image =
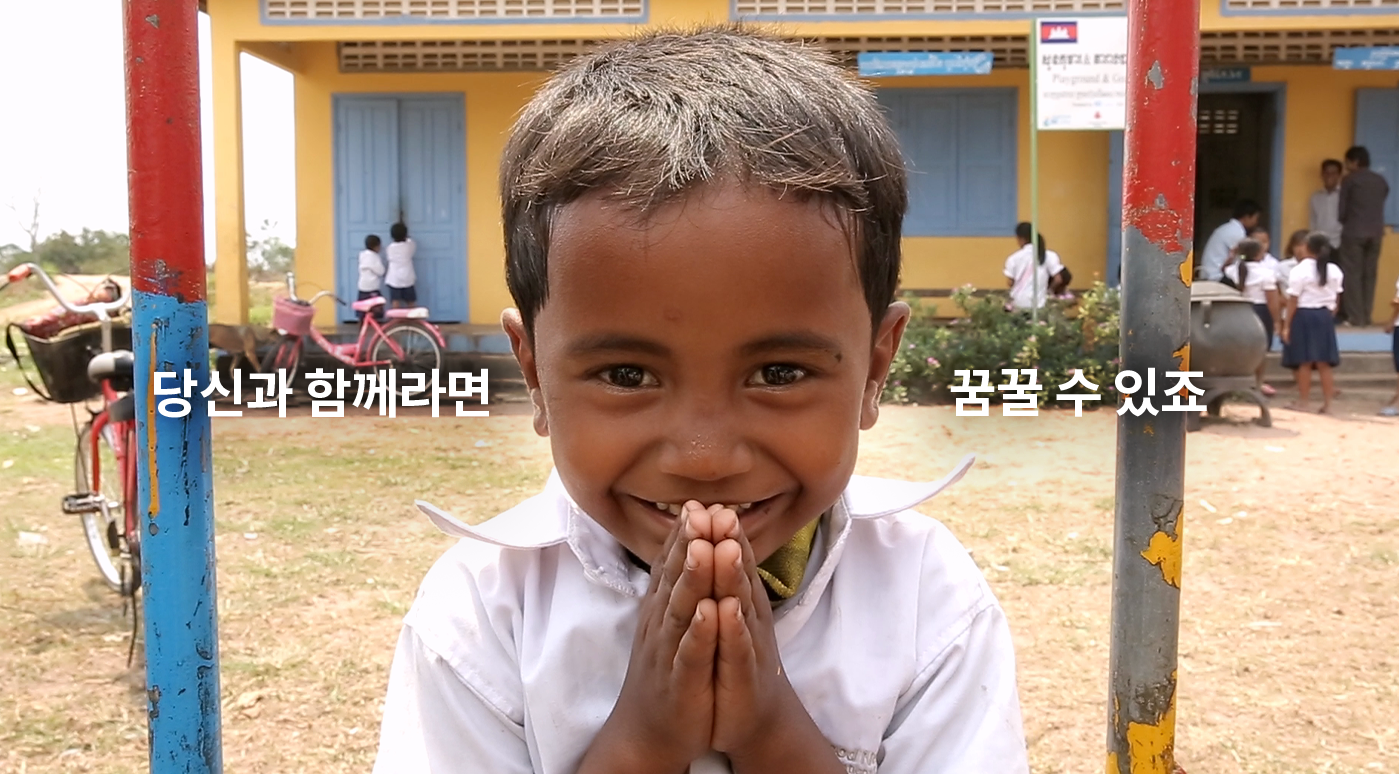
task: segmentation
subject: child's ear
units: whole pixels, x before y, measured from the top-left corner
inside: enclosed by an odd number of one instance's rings
[[[501,324],[510,341],[512,350],[523,375],[534,411],[533,427],[539,435],[545,437],[549,435],[548,420],[540,388],[535,353],[519,310],[514,308],[508,308],[502,313]]]
[[[901,345],[902,336],[911,315],[911,308],[903,302],[895,302],[888,307],[878,329],[875,333],[867,380],[862,401],[860,426],[862,430],[870,430],[878,420],[880,399],[890,366]]]

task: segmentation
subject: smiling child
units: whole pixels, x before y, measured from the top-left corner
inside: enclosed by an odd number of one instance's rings
[[[391,671],[376,772],[488,772],[492,774],[783,774],[1017,773],[1028,771],[1009,626],[976,565],[943,525],[910,509],[962,476],[968,462],[940,482],[921,484],[853,476],[860,432],[875,425],[883,385],[910,311],[895,300],[907,182],[897,142],[871,96],[843,70],[810,50],[739,29],[711,28],[688,33],[659,33],[619,43],[573,61],[543,87],[519,119],[504,153],[501,177],[509,288],[517,305],[503,319],[534,404],[534,429],[550,438],[556,468],[541,494],[475,528],[420,503],[439,528],[464,538],[431,569],[406,620]]]

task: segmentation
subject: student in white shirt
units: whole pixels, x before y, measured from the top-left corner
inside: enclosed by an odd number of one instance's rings
[[[1238,259],[1225,267],[1224,274],[1241,292],[1245,298],[1252,302],[1256,313],[1263,325],[1267,338],[1268,352],[1272,349],[1274,334],[1274,321],[1279,317],[1280,301],[1277,286],[1275,267],[1267,264],[1264,258],[1265,246],[1257,240],[1247,239],[1237,245],[1235,252]],[[1266,359],[1256,370],[1256,380],[1260,390],[1265,396],[1272,397],[1277,392],[1264,381]]]
[[[1220,282],[1223,276],[1223,268],[1235,246],[1248,235],[1248,231],[1257,225],[1261,215],[1261,209],[1257,203],[1250,200],[1242,200],[1234,207],[1233,218],[1214,230],[1201,251],[1201,258],[1197,273],[1197,278],[1209,281]]]
[[[1058,254],[1047,249],[1043,233],[1038,234],[1038,250],[1031,248],[1032,225],[1026,221],[1017,225],[1016,234],[1020,249],[1006,258],[1004,272],[1010,291],[1010,307],[1017,311],[1043,308],[1052,292],[1057,296],[1062,284],[1054,280],[1066,271]]]
[[[1344,276],[1340,268],[1332,263],[1332,252],[1327,235],[1320,232],[1312,232],[1304,245],[1304,257],[1292,271],[1289,278],[1287,302],[1289,325],[1282,329],[1284,366],[1296,369],[1299,400],[1286,406],[1293,410],[1309,411],[1310,376],[1313,366],[1319,371],[1323,402],[1320,413],[1329,413],[1334,395],[1333,370],[1340,362],[1334,317],[1343,288]]]
[[[389,291],[389,299],[394,308],[415,306],[417,301],[416,292],[416,275],[413,262],[416,251],[416,242],[409,237],[406,225],[400,222],[393,225],[390,232],[392,241],[387,250],[388,265],[385,283]]]
[[[1392,334],[1392,348],[1395,370],[1399,374],[1399,281],[1396,281],[1395,295],[1391,303],[1391,314],[1388,322],[1385,326],[1385,332]],[[1395,417],[1399,416],[1399,386],[1396,386],[1395,394],[1386,406],[1379,411],[1382,416]]]
[[[1310,231],[1319,231],[1327,235],[1333,250],[1339,249],[1342,228],[1339,216],[1340,187],[1344,172],[1344,167],[1341,161],[1336,159],[1326,159],[1321,166],[1321,176],[1323,188],[1313,193],[1309,205],[1309,223]]]
[[[358,256],[358,266],[357,301],[363,301],[367,299],[381,297],[380,287],[385,274],[385,267],[380,255],[381,241],[379,236],[372,234],[365,238],[365,248]],[[374,309],[375,319],[383,319],[382,304]],[[361,321],[365,317],[366,311],[357,311],[357,316]]]
[[[852,477],[860,431],[876,424],[882,387],[910,313],[895,297],[906,175],[898,145],[872,97],[842,68],[795,45],[747,31],[716,28],[629,38],[573,60],[541,88],[519,118],[503,153],[501,177],[508,283],[517,306],[502,318],[533,403],[535,430],[550,439],[556,471],[541,495],[473,529],[425,506],[437,525],[463,537],[430,571],[407,618],[391,668],[376,773],[468,771],[496,774],[876,774],[1028,774],[1012,645],[1005,618],[976,566],[943,526],[908,509],[960,475],[929,485]]]

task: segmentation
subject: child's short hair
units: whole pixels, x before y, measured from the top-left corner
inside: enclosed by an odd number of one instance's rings
[[[366,237],[364,242],[366,249],[373,250],[378,250],[381,245],[381,238],[377,235],[371,234]]]
[[[396,242],[401,242],[406,240],[408,236],[408,230],[405,224],[399,222],[392,225],[390,231],[391,238]]]
[[[717,26],[686,32],[655,32],[612,44],[571,62],[545,84],[519,117],[503,154],[500,177],[508,285],[528,332],[548,296],[547,267],[551,218],[558,209],[596,190],[632,205],[641,217],[707,182],[725,178],[831,204],[841,213],[857,247],[855,258],[876,331],[895,292],[900,271],[902,222],[907,206],[906,174],[897,141],[871,94],[825,53],[737,26]]]

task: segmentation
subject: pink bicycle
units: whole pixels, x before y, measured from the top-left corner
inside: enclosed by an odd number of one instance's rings
[[[271,361],[273,369],[286,371],[288,386],[293,383],[300,368],[305,338],[309,337],[318,347],[341,362],[354,368],[370,367],[384,371],[392,370],[401,373],[427,373],[440,367],[445,340],[439,329],[428,321],[428,308],[386,309],[382,325],[373,312],[387,302],[381,296],[349,304],[354,310],[365,313],[355,342],[334,343],[325,338],[311,323],[314,313],[313,305],[323,297],[330,297],[343,307],[346,303],[328,291],[319,292],[309,300],[297,299],[294,273],[287,273],[288,296],[274,298],[274,326],[282,337],[275,349]]]

